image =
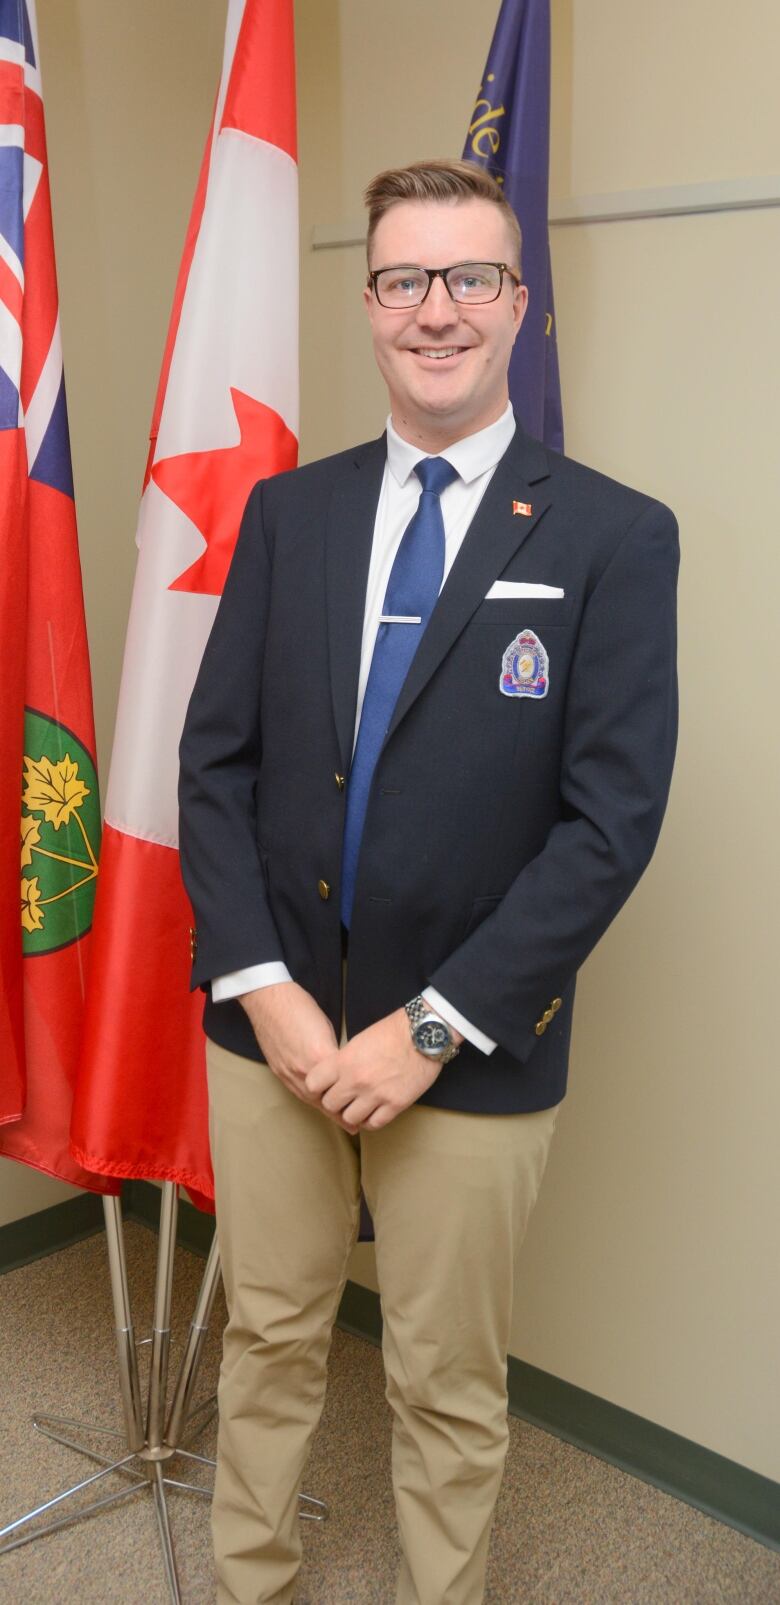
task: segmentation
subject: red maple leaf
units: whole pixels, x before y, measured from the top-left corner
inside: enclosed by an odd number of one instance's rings
[[[297,441],[275,410],[232,387],[231,396],[241,436],[236,446],[178,455],[160,460],[153,466],[151,478],[196,526],[206,542],[206,550],[170,585],[169,590],[212,595],[221,595],[237,539],[241,518],[251,489],[258,480],[297,465]]]

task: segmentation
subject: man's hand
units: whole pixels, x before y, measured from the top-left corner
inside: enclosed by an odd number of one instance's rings
[[[293,981],[286,981],[263,988],[255,989],[238,998],[248,1016],[265,1061],[273,1072],[302,1102],[315,1103],[320,1101],[307,1090],[306,1076],[319,1061],[332,1056],[337,1046],[335,1034],[330,1021],[309,993]]]
[[[307,1095],[349,1131],[380,1129],[418,1099],[436,1079],[442,1067],[438,1061],[427,1059],[413,1046],[407,1013],[401,1008],[355,1036],[343,1047],[311,1068],[305,1078]]]

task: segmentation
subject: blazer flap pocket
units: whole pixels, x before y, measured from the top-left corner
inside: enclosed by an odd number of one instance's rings
[[[505,893],[490,896],[477,898],[473,902],[462,940],[464,940],[476,930],[488,916],[494,912],[503,900]]]

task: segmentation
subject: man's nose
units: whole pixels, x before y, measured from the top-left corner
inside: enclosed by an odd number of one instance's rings
[[[458,320],[458,308],[450,295],[442,278],[437,276],[432,282],[428,294],[418,310],[418,321],[421,325],[437,329],[447,327]]]

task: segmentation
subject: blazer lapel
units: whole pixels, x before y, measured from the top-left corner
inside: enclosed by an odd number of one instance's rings
[[[326,596],[331,687],[333,707],[343,772],[347,773],[351,763],[367,581],[377,507],[386,457],[385,441],[382,437],[355,452],[333,494],[329,508],[326,538]]]
[[[538,523],[551,501],[549,486],[539,482],[547,480],[549,473],[545,449],[518,430],[486,491],[446,581],[399,696],[387,736],[395,730],[446,655],[495,580]],[[513,502],[532,506],[531,514],[513,512]]]

